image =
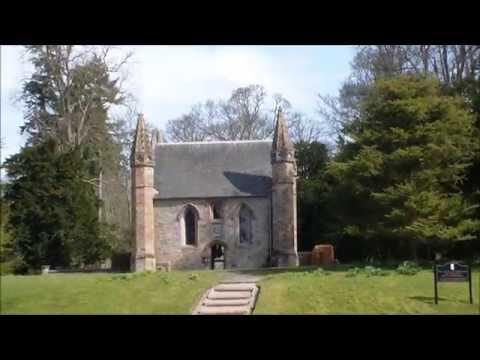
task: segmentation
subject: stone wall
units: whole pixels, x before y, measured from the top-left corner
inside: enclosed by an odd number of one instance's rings
[[[210,248],[213,243],[218,243],[225,246],[225,268],[256,268],[266,265],[268,257],[270,237],[270,198],[230,198],[220,200],[222,219],[213,219],[212,203],[207,200],[184,199],[178,200],[154,200],[155,226],[155,251],[157,264],[170,262],[172,269],[208,269],[210,265]],[[182,217],[186,206],[191,206],[195,209],[198,216],[197,223],[197,238],[196,245],[184,245],[182,225],[183,227]],[[252,223],[253,231],[253,243],[248,245],[240,244],[239,235],[239,221],[238,214],[242,204],[248,206],[255,216]]]
[[[154,249],[155,245],[153,240],[154,236],[154,217],[153,198],[156,192],[153,186],[153,166],[136,166],[133,170],[133,194],[135,238],[135,271],[145,271],[143,270],[153,271],[155,267]]]
[[[272,174],[273,192],[272,196],[273,208],[273,243],[274,255],[278,266],[298,266],[299,264],[297,249],[297,228],[296,189],[295,164],[284,162],[282,163],[274,163],[272,166]]]

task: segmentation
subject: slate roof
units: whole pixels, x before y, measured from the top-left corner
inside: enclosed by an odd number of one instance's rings
[[[165,143],[156,145],[155,150],[154,186],[159,193],[156,197],[160,199],[179,198],[241,197],[262,196],[270,196],[272,170],[271,165],[271,155],[272,141],[237,141],[215,142],[179,143]]]

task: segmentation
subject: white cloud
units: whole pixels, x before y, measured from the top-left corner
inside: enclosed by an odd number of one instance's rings
[[[228,96],[234,88],[254,83],[262,83],[262,75],[268,72],[265,61],[260,54],[245,48],[224,47],[219,49],[214,49],[204,46],[194,46],[190,47],[182,46],[167,47],[136,47],[134,63],[132,65],[132,90],[145,114],[158,126],[164,125],[167,120],[178,116],[187,111],[191,105],[211,98],[215,99]]]
[[[128,69],[129,78],[125,85],[138,101],[138,109],[143,112],[148,120],[159,127],[163,127],[169,119],[175,118],[188,111],[192,105],[210,99],[227,98],[235,88],[252,84],[262,84],[269,94],[280,93],[288,99],[294,107],[308,114],[313,114],[316,102],[317,93],[333,93],[349,73],[348,63],[352,55],[342,47],[288,46],[142,46],[121,46],[117,56],[130,50],[134,53]],[[18,128],[22,123],[22,109],[12,105],[12,95],[20,91],[21,80],[29,68],[29,63],[23,63],[20,56],[22,51],[21,47],[4,47],[2,49],[2,113],[2,138],[6,144],[2,158],[17,151],[24,140],[18,134]]]

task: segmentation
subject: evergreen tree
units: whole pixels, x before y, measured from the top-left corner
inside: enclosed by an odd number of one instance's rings
[[[13,239],[7,230],[7,226],[9,215],[9,209],[8,204],[4,196],[5,183],[0,183],[0,263],[6,262],[10,260],[13,254]]]
[[[417,250],[420,244],[428,245],[427,249],[446,249],[456,240],[470,239],[480,226],[479,220],[474,217],[475,207],[467,202],[461,190],[461,185],[478,148],[478,140],[475,136],[474,118],[462,98],[443,94],[440,85],[436,80],[413,76],[402,76],[377,81],[362,107],[359,118],[344,130],[352,142],[348,146],[349,156],[331,163],[327,171],[336,178],[340,184],[347,185],[360,210],[356,221],[345,227],[345,233],[369,239],[375,246],[380,243],[375,252],[385,253],[381,250],[386,244],[397,253],[396,244],[409,248],[410,256],[417,257]]]
[[[25,123],[21,130],[28,135],[27,146],[40,145],[52,138],[56,139],[56,150],[65,154],[77,153],[89,164],[82,176],[96,192],[98,199],[91,198],[92,203],[85,208],[86,213],[96,207],[96,215],[102,223],[118,226],[116,247],[125,251],[125,244],[129,239],[122,240],[122,235],[129,232],[131,226],[128,200],[122,187],[124,174],[129,165],[121,164],[123,146],[121,136],[122,127],[118,117],[111,118],[109,110],[114,106],[125,105],[128,97],[121,87],[122,78],[119,72],[126,62],[130,54],[116,62],[111,61],[110,53],[113,49],[109,47],[96,47],[61,45],[37,45],[26,47],[26,54],[34,67],[34,71],[23,84],[22,99],[25,105]],[[81,202],[87,199],[74,198]],[[102,229],[108,227],[102,224]]]
[[[58,152],[58,141],[49,139],[39,144],[23,148],[20,153],[14,155],[4,163],[10,180],[4,197],[10,205],[8,223],[8,229],[15,239],[15,253],[19,256],[32,268],[38,268],[42,265],[63,266],[92,264],[104,258],[109,252],[108,240],[105,239],[97,216],[98,202],[95,192],[95,188],[88,177],[92,165],[87,156],[77,148],[66,152]]]
[[[298,244],[301,251],[311,251],[314,245],[325,242],[328,239],[326,235],[331,227],[330,224],[331,217],[328,207],[328,197],[330,189],[325,177],[324,171],[329,159],[328,151],[325,144],[318,142],[306,142],[302,141],[295,144],[295,150],[297,165],[297,174],[298,174],[297,187]]]

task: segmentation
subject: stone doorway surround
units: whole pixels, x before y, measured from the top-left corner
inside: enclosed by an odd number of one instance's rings
[[[226,243],[220,240],[211,240],[204,248],[202,258],[208,258],[209,270],[222,270],[226,269],[228,252],[228,247]],[[220,250],[220,254],[218,253]]]

